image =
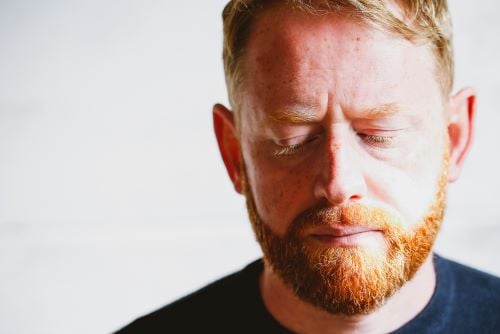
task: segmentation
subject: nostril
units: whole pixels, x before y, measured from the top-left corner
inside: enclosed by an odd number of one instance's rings
[[[357,201],[362,199],[362,196],[357,194],[353,195],[352,195],[349,199],[353,201]]]

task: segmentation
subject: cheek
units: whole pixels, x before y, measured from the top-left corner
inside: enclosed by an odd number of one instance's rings
[[[401,224],[408,228],[420,222],[429,209],[434,199],[437,187],[437,180],[435,181],[433,177],[423,177],[408,173],[408,171],[392,170],[390,172],[386,171],[378,173],[376,177],[367,177],[371,193],[369,197],[376,201],[371,205],[382,208],[401,218]]]
[[[428,212],[435,200],[438,189],[438,183],[442,174],[444,165],[444,147],[439,140],[432,143],[422,143],[414,150],[414,154],[409,154],[396,165],[392,165],[377,163],[372,165],[366,179],[370,190],[369,198],[374,198],[377,202],[372,204],[378,206],[390,211],[401,218],[401,222],[405,227],[409,228],[421,222],[424,217]]]
[[[313,204],[313,183],[315,178],[313,169],[302,166],[287,167],[279,164],[271,158],[258,153],[257,150],[250,150],[251,153],[245,157],[245,161],[248,179],[255,201],[258,212],[261,218],[273,231],[279,235],[284,235],[289,225],[298,214],[307,209]]]

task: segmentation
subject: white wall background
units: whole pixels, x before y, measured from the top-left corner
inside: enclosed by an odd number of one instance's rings
[[[219,157],[211,126],[211,107],[214,102],[227,102],[220,56],[222,28],[220,16],[225,0],[174,1],[170,0],[119,1],[101,0],[0,0],[0,333],[108,333],[143,313],[150,311],[224,274],[239,268],[260,254],[246,218],[243,199],[234,194]],[[500,275],[500,211],[498,198],[500,161],[498,157],[500,115],[497,104],[500,85],[500,3],[493,0],[476,1],[452,0],[450,4],[455,22],[458,87],[466,83],[476,87],[479,93],[476,140],[461,180],[451,188],[448,214],[437,248],[445,255]]]

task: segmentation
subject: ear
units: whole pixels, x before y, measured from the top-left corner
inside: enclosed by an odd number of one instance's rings
[[[449,173],[448,178],[450,183],[457,180],[459,176],[466,156],[470,148],[473,136],[473,129],[476,107],[476,94],[474,90],[470,88],[464,88],[450,98],[448,120],[448,130],[450,151],[449,168]]]
[[[215,104],[213,108],[213,120],[214,128],[220,152],[226,168],[235,189],[238,193],[242,194],[243,190],[242,184],[241,165],[241,159],[240,144],[234,120],[234,114],[221,104]]]

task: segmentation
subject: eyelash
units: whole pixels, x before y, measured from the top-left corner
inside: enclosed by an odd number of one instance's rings
[[[388,146],[389,145],[393,142],[394,138],[393,136],[378,136],[372,135],[360,134],[360,136],[367,144],[375,146],[384,147]]]
[[[290,156],[295,154],[306,145],[311,144],[316,141],[320,138],[320,135],[315,135],[302,142],[294,144],[288,145],[282,146],[284,145],[277,145],[279,146],[275,152],[274,151],[274,156],[279,157],[283,157]]]
[[[277,150],[274,152],[274,156],[280,157],[283,156],[287,156],[295,154],[304,144],[294,144],[290,145],[281,147]]]
[[[395,137],[389,136],[377,136],[373,135],[359,134],[360,137],[369,145],[381,147],[385,147],[390,145],[393,141]],[[278,157],[289,156],[296,154],[301,148],[309,142],[304,142],[306,143],[301,143],[284,146],[281,147],[274,152],[274,156]]]

